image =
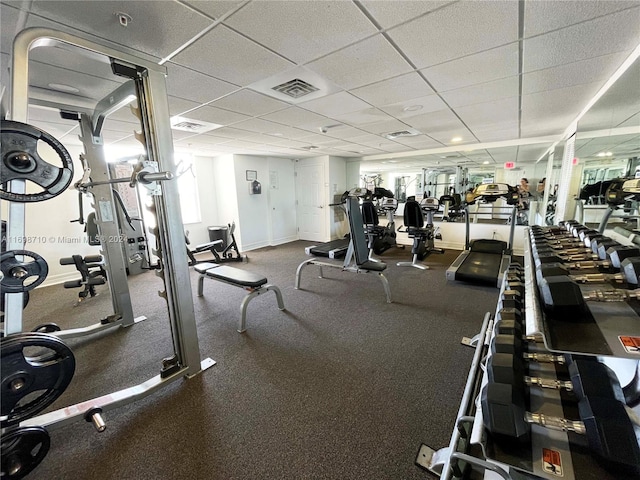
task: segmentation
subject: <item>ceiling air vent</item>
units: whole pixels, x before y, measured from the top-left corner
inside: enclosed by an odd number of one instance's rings
[[[412,129],[406,129],[408,130],[403,130],[389,133],[384,135],[385,138],[393,140],[393,139],[403,137],[410,137],[420,135],[420,132],[416,130]]]
[[[223,127],[223,125],[207,122],[185,118],[185,117],[176,116],[171,118],[171,125],[172,129],[177,130],[188,132],[195,134],[199,134],[219,128]]]
[[[319,90],[319,89],[303,80],[297,78],[271,88],[274,90],[295,99],[308,95]]]

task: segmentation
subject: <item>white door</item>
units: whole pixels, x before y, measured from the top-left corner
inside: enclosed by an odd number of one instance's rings
[[[294,163],[291,159],[281,158],[269,157],[268,161],[269,169],[269,208],[270,216],[269,235],[270,245],[277,245],[298,239],[297,224],[297,215],[295,205],[295,194]]]
[[[320,242],[326,241],[326,225],[325,212],[328,207],[324,192],[325,177],[324,165],[320,164],[304,164],[298,163],[296,166],[296,188],[298,204],[297,206],[299,233],[299,239]]]

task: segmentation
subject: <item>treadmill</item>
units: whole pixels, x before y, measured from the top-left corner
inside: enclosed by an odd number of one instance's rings
[[[478,186],[473,193],[474,201],[465,203],[465,212],[466,231],[465,240],[465,249],[456,259],[446,271],[447,280],[494,286],[501,288],[504,273],[507,269],[511,260],[517,212],[518,194],[506,184],[484,184]],[[508,204],[513,206],[511,215],[510,226],[509,242],[492,239],[478,239],[470,241],[469,205],[481,200],[487,203],[495,202],[499,198],[506,198]]]

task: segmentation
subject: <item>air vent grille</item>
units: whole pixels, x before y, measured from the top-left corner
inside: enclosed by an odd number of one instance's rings
[[[416,130],[412,129],[406,129],[408,130],[403,130],[389,133],[384,135],[386,139],[393,139],[403,137],[410,137],[420,135],[420,132]]]
[[[303,80],[297,78],[271,88],[276,91],[296,99],[305,96],[314,92],[318,91],[319,89]]]
[[[197,120],[189,119],[184,117],[176,116],[171,118],[171,123],[172,129],[188,132],[195,134],[203,133],[209,131],[222,127],[223,125]]]

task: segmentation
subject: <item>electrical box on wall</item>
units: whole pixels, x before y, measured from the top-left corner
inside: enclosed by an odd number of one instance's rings
[[[253,195],[256,194],[261,194],[262,190],[261,183],[256,180],[253,180],[253,181],[249,183],[249,193]]]

